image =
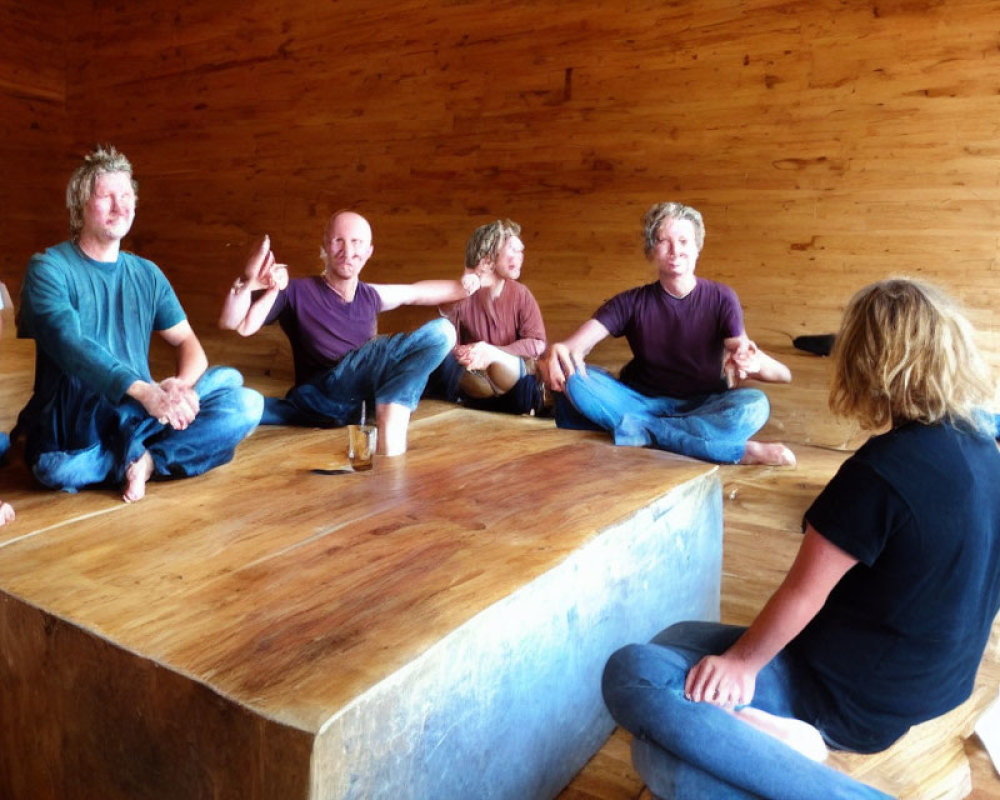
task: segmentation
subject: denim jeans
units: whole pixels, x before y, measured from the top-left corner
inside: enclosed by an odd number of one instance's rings
[[[769,403],[765,393],[756,389],[741,388],[687,399],[647,396],[623,384],[602,369],[590,366],[585,374],[577,372],[567,380],[565,394],[573,406],[561,403],[555,419],[560,427],[611,431],[616,445],[649,446],[716,463],[737,463],[744,457],[746,441],[766,423],[769,415]]]
[[[339,427],[359,422],[363,404],[367,402],[369,414],[374,404],[402,404],[412,411],[416,408],[429,376],[454,346],[456,337],[454,327],[448,320],[441,318],[427,323],[411,333],[376,337],[350,353],[323,374],[290,390],[284,399],[266,398],[262,424],[326,427]]]
[[[684,697],[684,683],[688,670],[706,654],[720,654],[742,634],[744,628],[704,622],[687,622],[674,625],[657,635],[650,644],[626,646],[612,655],[605,669],[602,688],[606,704],[615,720],[636,737],[633,747],[634,764],[654,795],[664,799],[732,800],[748,798],[767,798],[771,800],[823,800],[888,798],[887,795],[825,765],[813,761],[720,708],[707,703],[695,703]],[[830,703],[802,665],[784,651],[759,672],[751,706],[779,716],[809,719],[803,708]]]
[[[87,422],[93,427],[82,436],[89,442],[78,449],[40,452],[31,465],[37,479],[46,486],[71,492],[88,485],[100,484],[110,481],[121,483],[129,466],[147,450],[153,458],[155,476],[177,478],[197,475],[232,460],[236,446],[258,425],[263,408],[263,398],[259,393],[243,386],[242,376],[236,369],[217,366],[206,371],[194,387],[199,399],[199,414],[185,430],[176,430],[158,422],[135,400],[128,398],[116,405],[102,401],[95,405],[95,418]]]

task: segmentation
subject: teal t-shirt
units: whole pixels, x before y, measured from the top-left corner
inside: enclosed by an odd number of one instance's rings
[[[112,263],[95,261],[84,254],[73,242],[66,241],[32,257],[23,282],[19,336],[36,340],[36,394],[44,395],[55,388],[61,374],[72,375],[113,402],[119,402],[134,380],[151,380],[148,357],[151,332],[166,330],[185,320],[186,316],[172,288],[160,269],[152,262],[125,251]]]

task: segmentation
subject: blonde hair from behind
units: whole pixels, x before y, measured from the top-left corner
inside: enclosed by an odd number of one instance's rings
[[[929,424],[945,421],[975,429],[984,429],[983,409],[993,402],[994,388],[974,340],[973,327],[954,301],[933,286],[906,278],[894,278],[869,285],[857,293],[848,304],[833,352],[833,375],[828,405],[835,414],[856,419],[864,429],[872,430],[914,422]]]

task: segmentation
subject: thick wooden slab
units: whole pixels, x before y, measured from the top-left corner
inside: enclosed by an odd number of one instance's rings
[[[17,725],[7,730],[0,747],[19,754],[17,768],[1,779],[10,787],[48,780],[56,797],[85,771],[103,797],[128,796],[147,781],[176,794],[250,797],[363,796],[422,796],[445,780],[467,788],[474,753],[498,770],[500,748],[530,741],[514,707],[542,721],[517,771],[502,770],[504,780],[524,780],[494,796],[523,797],[522,785],[552,796],[600,745],[612,727],[599,697],[599,675],[608,652],[626,641],[651,636],[674,607],[678,616],[717,617],[721,566],[721,492],[715,467],[657,451],[612,447],[605,435],[558,430],[550,420],[484,414],[441,403],[424,403],[411,424],[409,452],[363,473],[320,475],[311,470],[346,467],[346,430],[262,428],[240,446],[235,461],[196,479],[151,483],[144,501],[126,506],[111,488],[68,495],[35,488],[22,464],[4,468],[4,493],[19,515],[0,540],[0,647],[10,656],[0,698],[43,744],[30,744]],[[481,733],[440,750],[421,738],[424,720],[474,715]],[[551,747],[553,719],[574,720],[568,750]],[[497,714],[515,729],[501,736],[487,713]],[[162,764],[186,757],[189,767],[167,775]]]

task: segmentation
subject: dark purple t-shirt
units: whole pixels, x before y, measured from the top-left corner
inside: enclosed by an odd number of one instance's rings
[[[623,383],[647,395],[685,398],[724,391],[727,387],[722,374],[724,339],[741,335],[744,330],[742,310],[735,292],[728,286],[699,277],[695,287],[686,297],[679,299],[669,295],[658,281],[620,293],[601,306],[593,316],[615,337],[626,336],[634,357],[622,370],[620,377]]]
[[[321,276],[292,279],[287,288],[279,293],[264,324],[269,324],[277,320],[291,343],[296,385],[307,382],[334,365],[347,354],[363,345],[377,334],[377,316],[382,307],[381,297],[370,285],[359,281],[353,302],[348,303],[327,285]]]

